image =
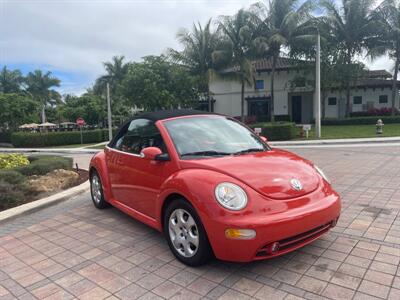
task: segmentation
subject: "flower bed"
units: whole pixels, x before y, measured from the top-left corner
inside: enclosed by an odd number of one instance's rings
[[[79,184],[87,180],[88,176],[88,172],[83,170],[76,171],[72,170],[72,159],[70,158],[55,156],[33,156],[27,157],[20,154],[0,154],[0,211],[42,198]]]

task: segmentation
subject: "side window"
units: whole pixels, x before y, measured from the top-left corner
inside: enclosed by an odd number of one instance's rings
[[[379,103],[388,103],[388,96],[386,95],[380,95],[379,98]]]
[[[337,100],[336,97],[329,97],[328,100],[328,105],[336,105],[337,104]]]
[[[353,99],[353,104],[357,105],[358,104],[362,104],[362,96],[354,96]]]
[[[256,90],[263,90],[264,88],[264,80],[256,80],[256,82],[255,86]]]
[[[148,147],[156,147],[160,148],[162,152],[166,152],[166,148],[164,142],[158,129],[152,121],[145,119],[137,119],[131,121],[125,132],[118,138],[115,144],[116,149],[121,151],[139,155],[142,149]]]

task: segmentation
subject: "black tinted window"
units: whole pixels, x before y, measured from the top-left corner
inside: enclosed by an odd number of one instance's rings
[[[132,121],[126,129],[126,130],[117,140],[114,147],[118,150],[126,152],[135,154],[139,154],[143,148],[150,147],[156,147],[160,148],[162,152],[166,152],[166,148],[160,133],[155,125],[152,121],[145,119],[137,119]]]

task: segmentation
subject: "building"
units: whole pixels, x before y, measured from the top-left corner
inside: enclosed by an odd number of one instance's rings
[[[276,120],[291,120],[297,123],[311,123],[314,117],[314,68],[306,63],[297,61],[287,58],[279,58],[277,64],[274,83],[274,112]],[[351,112],[367,111],[372,108],[391,108],[391,89],[392,85],[391,74],[384,70],[369,70],[351,86]],[[258,121],[269,121],[271,116],[270,105],[271,60],[264,59],[253,62],[256,72],[255,85],[245,87],[245,116],[256,116]],[[213,104],[214,112],[235,116],[241,116],[241,86],[240,82],[221,77],[213,81],[209,87],[214,99]],[[337,87],[331,87],[321,92],[323,115],[327,118],[337,118],[344,117],[346,109],[346,91]],[[396,92],[396,108],[399,108],[399,94],[400,80]]]

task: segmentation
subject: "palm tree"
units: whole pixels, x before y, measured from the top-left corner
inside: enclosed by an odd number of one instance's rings
[[[118,85],[122,82],[125,77],[127,73],[129,68],[129,64],[124,63],[125,57],[121,55],[122,56],[114,56],[110,62],[104,62],[103,64],[106,71],[106,75],[99,77],[96,81],[94,88],[95,94],[104,94],[106,90],[106,84],[109,83],[112,95],[116,93]]]
[[[331,34],[335,40],[340,52],[343,54],[345,63],[347,67],[347,72],[345,72],[344,76],[351,76],[347,79],[346,88],[346,117],[350,116],[350,92],[352,77],[356,77],[352,68],[354,56],[361,53],[368,47],[369,41],[376,30],[376,26],[373,21],[371,16],[374,0],[342,0],[342,4],[339,8],[333,0],[322,0],[321,5],[327,10],[327,15],[323,18],[325,23],[329,26]]]
[[[10,70],[5,66],[1,69],[0,74],[0,92],[5,93],[16,93],[20,91],[22,82],[23,82],[23,77],[20,71],[18,70]]]
[[[393,0],[384,0],[373,13],[372,16],[377,25],[378,32],[377,36],[378,38],[373,40],[370,46],[370,56],[374,58],[379,55],[388,54],[390,58],[394,60],[394,73],[392,81],[392,108],[391,115],[395,114],[396,87],[400,61],[400,2]]]
[[[210,18],[203,28],[199,22],[197,25],[193,23],[192,31],[185,29],[178,30],[177,39],[184,48],[181,52],[173,49],[168,49],[168,56],[175,62],[181,63],[189,69],[193,75],[200,75],[200,90],[206,93],[206,96],[208,100],[208,110],[211,111],[212,109],[210,93],[210,83],[215,67],[212,57],[213,52],[217,49],[220,41],[218,33],[211,30],[211,20]]]
[[[60,86],[60,80],[57,78],[52,76],[52,73],[50,72],[43,74],[41,70],[36,70],[27,74],[25,81],[26,85],[26,91],[36,100],[41,104],[41,115],[42,123],[46,122],[46,114],[45,109],[48,104],[53,104],[59,101],[60,97],[59,93],[50,88]]]
[[[258,3],[253,6],[254,16],[259,30],[259,35],[256,40],[257,48],[264,49],[264,55],[270,56],[272,60],[272,65],[270,86],[271,90],[271,101],[270,105],[271,121],[274,122],[274,81],[277,62],[281,54],[283,48],[290,48],[292,44],[301,42],[301,39],[309,39],[310,35],[306,33],[305,28],[310,20],[310,12],[313,7],[313,0],[302,1],[298,0],[271,0],[265,3]]]
[[[221,43],[221,49],[217,50],[213,52],[213,59],[216,64],[227,65],[232,66],[228,69],[224,69],[221,74],[223,76],[232,77],[239,80],[241,84],[241,120],[244,121],[244,98],[245,86],[246,84],[252,86],[254,82],[254,75],[255,71],[251,60],[255,57],[254,41],[255,37],[255,29],[252,22],[252,14],[248,11],[241,9],[233,16],[221,16],[218,22],[218,30],[222,33],[224,38],[225,38],[224,43]]]

